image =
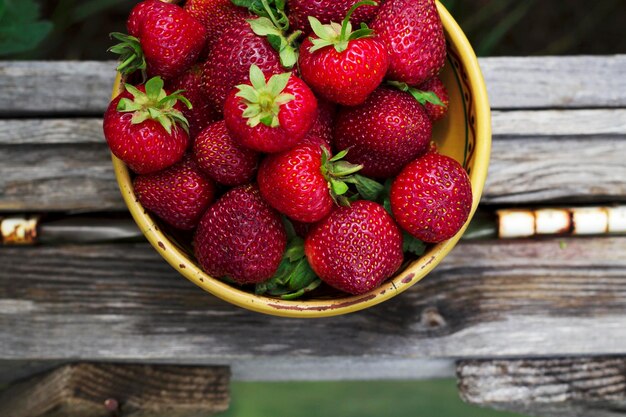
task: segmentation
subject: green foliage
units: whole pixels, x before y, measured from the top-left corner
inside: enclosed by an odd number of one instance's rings
[[[53,27],[51,22],[45,21],[39,21],[39,5],[33,0],[0,0],[0,56],[12,55],[31,50],[37,47],[44,38],[51,32]]]

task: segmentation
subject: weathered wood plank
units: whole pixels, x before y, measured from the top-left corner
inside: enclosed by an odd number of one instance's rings
[[[626,237],[605,238],[572,238],[564,240],[518,241],[463,242],[427,279],[395,298],[362,312],[323,320],[300,320],[271,317],[237,308],[206,294],[179,276],[148,245],[120,245],[13,248],[0,248],[0,359],[11,360],[109,360],[174,361],[197,364],[271,357],[321,358],[325,357],[374,358],[451,358],[589,354],[624,354],[626,341]]]
[[[515,57],[481,58],[479,62],[484,75],[492,109],[581,108],[626,107],[626,81],[620,74],[626,73],[626,55],[616,55],[614,56],[579,56],[557,57],[544,56],[532,57]]]
[[[626,201],[626,166],[623,162],[626,151],[626,109],[608,110],[596,110],[493,112],[494,137],[490,171],[483,198],[483,203],[526,203]],[[99,119],[18,119],[0,120],[0,210],[125,210],[115,182]]]
[[[229,402],[229,369],[225,367],[194,367],[79,363],[63,366],[53,371],[12,386],[0,393],[0,415],[11,417],[108,417],[122,413],[129,417],[185,417],[208,416],[227,410]]]
[[[0,65],[0,89],[2,100],[0,100],[0,116],[37,114],[42,115],[93,115],[103,113],[110,99],[113,81],[115,77],[115,62],[77,61],[2,61]]]
[[[536,416],[549,417],[621,417],[626,415],[626,357],[620,357],[504,360],[462,361],[458,363],[457,368],[460,395],[465,401],[477,405]]]
[[[480,58],[480,64],[484,74],[491,103],[494,109],[585,108],[626,107],[626,82],[622,76],[626,71],[626,55],[612,56],[538,57],[506,57]],[[68,61],[56,62],[34,61],[24,62],[0,62],[0,90],[3,98],[0,102],[0,115],[31,114],[68,114],[94,115],[103,113],[109,99],[116,66],[114,61],[98,62],[76,62]],[[594,74],[594,83],[589,83],[589,74]]]

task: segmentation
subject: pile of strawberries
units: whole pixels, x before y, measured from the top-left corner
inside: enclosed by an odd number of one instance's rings
[[[432,123],[447,116],[448,94],[437,75],[444,65],[447,47],[434,0],[296,0],[188,0],[182,5],[153,0],[145,0],[134,6],[127,23],[128,34],[111,34],[121,42],[110,50],[121,55],[118,70],[126,77],[125,91],[112,101],[104,116],[104,133],[112,152],[134,172],[133,185],[140,204],[174,228],[192,231],[194,253],[206,273],[240,286],[251,285],[254,292],[291,299],[317,288],[321,282],[353,295],[374,289],[397,272],[405,260],[422,254],[426,244],[444,241],[455,235],[467,220],[472,202],[470,182],[464,169],[454,160],[438,153],[431,141]]]

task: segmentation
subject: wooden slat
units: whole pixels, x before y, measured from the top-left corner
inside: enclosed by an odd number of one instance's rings
[[[517,360],[461,361],[457,367],[460,394],[465,401],[481,406],[522,413],[526,415],[546,417],[621,417],[626,414],[626,357],[594,358],[525,359]]]
[[[93,115],[103,113],[110,99],[116,66],[114,62],[64,61],[2,61],[0,65],[0,89],[2,100],[0,100],[0,115],[7,116],[35,114],[44,115]]]
[[[626,82],[623,76],[626,71],[626,55],[611,56],[539,57],[509,57],[483,58],[479,60],[485,77],[491,104],[494,109],[587,108],[626,107]],[[44,62],[40,61],[26,62],[6,62],[0,62],[0,90],[3,98],[0,102],[0,115],[29,114],[33,115],[66,114],[96,115],[103,113],[109,99],[116,66],[114,61],[98,62]]]
[[[66,360],[70,359],[105,360],[173,361],[200,364],[268,357],[329,358],[451,358],[623,353],[626,337],[626,237],[536,241],[489,241],[460,244],[428,278],[401,295],[363,312],[327,319],[306,321],[266,316],[237,308],[201,291],[178,275],[147,244],[18,248],[0,248],[0,360]]]
[[[108,417],[122,414],[129,417],[185,417],[208,416],[227,410],[229,402],[229,369],[225,367],[194,367],[80,363],[63,366],[44,375],[34,377],[13,386],[0,393],[0,415],[10,417]]]
[[[626,109],[602,110],[539,111],[521,111],[493,112],[494,136],[490,171],[483,198],[483,203],[529,203],[626,201],[626,165],[623,160],[626,153]],[[115,182],[99,119],[20,119],[0,120],[0,210],[125,210]]]

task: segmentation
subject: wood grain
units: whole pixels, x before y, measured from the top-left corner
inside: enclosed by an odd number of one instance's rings
[[[626,107],[626,82],[622,76],[626,71],[626,55],[611,56],[541,57],[506,57],[480,58],[479,62],[484,75],[491,104],[494,109],[591,108]],[[14,115],[18,114],[33,115],[97,115],[103,113],[108,103],[115,73],[115,61],[90,62],[0,61],[0,88],[3,98],[0,102],[0,115]],[[588,81],[593,73],[593,83]]]
[[[497,357],[520,356],[623,353],[626,338],[626,237],[533,240],[462,242],[431,275],[405,293],[365,311],[334,318],[307,321],[271,317],[234,307],[204,292],[187,282],[163,261],[152,248],[144,244],[15,248],[4,247],[0,252],[0,349],[5,360],[66,360],[77,358],[88,360],[165,361],[200,364],[229,363],[243,359],[277,357],[316,358],[333,357],[383,359]]]
[[[559,111],[551,110],[493,112],[494,135],[490,171],[483,197],[483,203],[509,204],[514,203],[593,202],[626,201],[626,165],[623,161],[626,150],[626,110],[621,109]],[[126,210],[115,182],[108,151],[103,139],[100,120],[92,118],[72,119],[16,119],[0,120],[0,210]]]
[[[213,415],[228,408],[229,400],[229,371],[227,367],[194,367],[79,363],[67,365],[43,375],[38,376],[10,387],[0,394],[0,415],[10,417],[108,417],[119,415],[130,417],[193,417]]]
[[[461,397],[468,402],[477,405],[536,416],[549,417],[620,417],[626,415],[626,357],[530,359],[508,360],[462,361],[457,364],[457,372]]]

